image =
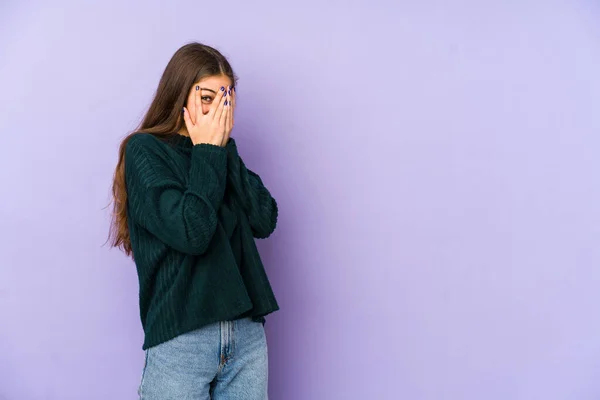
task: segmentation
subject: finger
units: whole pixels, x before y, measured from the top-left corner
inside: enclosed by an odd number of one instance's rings
[[[229,132],[228,126],[229,122],[228,121],[229,117],[227,111],[226,114],[224,118],[225,122],[224,123],[224,128],[223,142],[223,146],[227,145],[227,144],[229,140],[229,136],[230,130]],[[229,106],[224,107],[229,110],[230,106]]]
[[[227,128],[229,133],[231,132],[233,125],[233,116],[235,104],[235,95],[232,87],[229,92],[230,94],[230,105],[228,111]]]
[[[191,120],[188,110],[184,107],[183,110],[183,116],[186,127],[189,133],[191,129],[192,129],[194,125],[192,121]]]
[[[219,103],[218,101],[218,106],[215,111],[213,116],[213,120],[220,125],[221,119],[225,105],[226,97],[226,93],[225,91],[221,91],[221,97]]]
[[[221,114],[219,122],[221,127],[225,128],[226,126],[226,117],[230,107],[230,97],[226,95],[225,94],[225,99],[223,107],[221,111]],[[225,92],[227,93],[227,89]]]
[[[231,118],[230,122],[231,124],[232,129],[234,125],[234,114],[236,106],[236,101],[237,95],[234,88],[231,89],[232,97]]]
[[[228,90],[228,103],[225,107],[225,120],[224,124],[225,130],[225,143],[227,143],[231,129],[232,106],[231,101],[231,92],[229,87]]]
[[[201,92],[199,85],[196,85],[195,90],[195,97],[194,95],[195,103],[195,119],[194,123],[196,123],[200,117],[201,116],[203,115],[202,111]]]
[[[213,118],[216,116],[218,117],[220,114],[218,110],[219,110],[225,99],[225,94],[224,87],[221,88],[224,90],[219,90],[211,106],[209,113]]]

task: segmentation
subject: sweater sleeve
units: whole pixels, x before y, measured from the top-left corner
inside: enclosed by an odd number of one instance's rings
[[[128,212],[131,219],[170,247],[187,254],[200,255],[206,251],[217,227],[217,212],[223,197],[226,183],[227,163],[226,149],[206,144],[195,145],[192,150],[189,176],[186,185],[184,177],[179,177],[174,173],[175,168],[154,137],[142,135],[131,137],[126,147],[125,154],[125,171],[128,200]]]
[[[269,191],[264,185],[259,175],[247,168],[238,153],[234,139],[230,139],[226,147],[228,155],[228,178],[231,182],[231,185],[236,194],[236,197],[241,204],[248,217],[249,222],[253,232],[254,237],[262,239],[268,237],[272,234],[276,227],[278,215],[278,208],[276,200],[272,197]]]

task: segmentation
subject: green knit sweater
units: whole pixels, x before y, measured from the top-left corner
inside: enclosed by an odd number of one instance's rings
[[[279,309],[253,238],[267,238],[275,229],[278,212],[276,203],[258,175],[247,169],[238,154],[235,142],[232,138],[224,148],[207,144],[193,145],[190,138],[175,134],[166,139],[161,139],[149,134],[137,133],[128,140],[125,151],[125,175],[128,198],[128,222],[134,258],[139,280],[139,299],[141,320],[145,335],[143,349],[157,345],[184,333],[218,321],[247,317],[264,322],[264,316]]]

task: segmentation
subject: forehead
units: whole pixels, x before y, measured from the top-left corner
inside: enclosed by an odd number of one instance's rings
[[[223,75],[216,76],[212,76],[204,78],[194,84],[199,85],[204,88],[210,89],[214,91],[218,90],[222,87],[226,87],[232,84],[231,80],[227,76]]]

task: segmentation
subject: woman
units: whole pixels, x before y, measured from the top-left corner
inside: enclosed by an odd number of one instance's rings
[[[264,269],[253,238],[267,238],[275,229],[278,212],[276,203],[257,175],[246,168],[230,135],[234,124],[236,78],[228,61],[216,49],[197,43],[184,45],[175,53],[163,73],[154,98],[139,128],[121,143],[113,184],[114,214],[111,232],[112,245],[120,248],[134,259],[138,273],[140,313],[145,336],[143,347],[146,357],[139,393],[142,400],[195,399],[267,399],[267,347],[264,328],[264,316],[279,309]]]

